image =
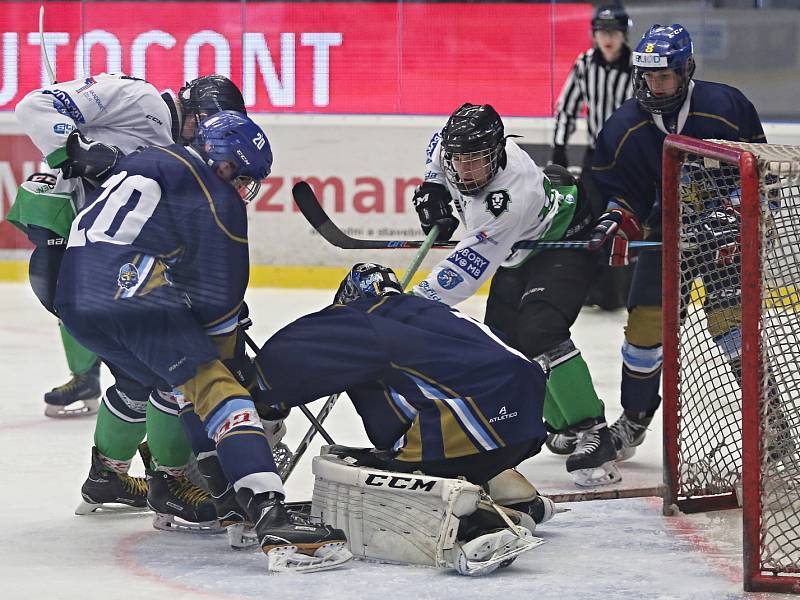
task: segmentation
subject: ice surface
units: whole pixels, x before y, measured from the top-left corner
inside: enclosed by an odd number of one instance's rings
[[[265,574],[266,559],[260,552],[235,552],[229,549],[224,536],[204,536],[154,531],[147,513],[77,516],[73,514],[88,469],[94,422],[89,418],[60,421],[44,418],[42,393],[66,380],[67,373],[55,320],[46,314],[25,284],[0,284],[0,368],[5,385],[0,390],[0,465],[3,479],[0,507],[4,520],[0,535],[0,598],[11,600],[61,600],[251,598],[321,600],[427,598],[438,600],[493,599],[651,598],[688,599],[779,598],[783,596],[742,593],[740,512],[663,518],[659,498],[572,503],[569,510],[537,531],[548,543],[517,560],[511,567],[480,580],[426,568],[355,562],[341,570],[300,576]],[[578,321],[574,337],[592,370],[600,396],[605,400],[609,422],[618,417],[619,353],[625,312],[607,313],[587,309]],[[293,318],[321,307],[330,299],[331,292],[258,289],[247,294],[255,325],[250,333],[259,342]],[[628,484],[653,485],[660,482],[660,425],[657,421],[639,453],[620,468]],[[564,459],[544,452],[523,465],[522,469],[544,492],[574,489],[563,467]],[[338,443],[366,444],[358,418],[344,397],[324,424]],[[291,499],[308,499],[312,488],[309,461],[320,445],[318,439],[286,486]],[[299,413],[290,417],[287,441],[293,448],[308,426]],[[462,308],[474,316],[482,316],[482,299],[471,300]],[[104,370],[104,385],[111,383]]]

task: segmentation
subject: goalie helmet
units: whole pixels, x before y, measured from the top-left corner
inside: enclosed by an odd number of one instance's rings
[[[695,68],[695,62],[693,58],[693,45],[688,31],[679,24],[664,26],[655,24],[645,33],[633,53],[633,94],[643,109],[653,114],[670,113],[679,108],[685,100]],[[674,70],[680,80],[675,93],[668,95],[654,95],[645,80],[645,74],[666,69]]]
[[[334,304],[347,304],[362,298],[377,297],[393,294],[402,294],[402,286],[392,269],[381,265],[370,263],[358,263],[353,266],[348,274],[341,283],[334,297]]]
[[[240,193],[245,202],[250,202],[257,194],[262,181],[270,174],[273,159],[270,144],[263,130],[248,117],[235,111],[221,111],[201,122],[191,146],[199,152],[209,166],[214,168],[225,162],[230,163],[233,167],[228,180]]]
[[[627,36],[628,31],[632,23],[626,10],[620,5],[604,5],[597,8],[592,19],[591,24],[593,33],[600,30],[609,31],[621,31]]]
[[[478,105],[465,103],[451,115],[442,131],[442,138],[440,148],[440,163],[449,182],[465,195],[474,195],[484,189],[506,163],[504,126],[500,116],[490,104]]]
[[[219,75],[210,75],[197,78],[185,84],[178,93],[178,99],[183,115],[184,123],[187,118],[193,118],[197,127],[203,119],[225,110],[235,111],[247,115],[242,93],[229,78]]]

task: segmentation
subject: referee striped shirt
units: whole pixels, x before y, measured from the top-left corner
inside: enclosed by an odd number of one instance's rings
[[[601,49],[594,47],[579,55],[561,91],[558,101],[553,146],[566,146],[570,136],[574,131],[577,119],[583,106],[587,106],[587,125],[590,138],[590,147],[594,149],[595,141],[604,123],[619,106],[632,95],[631,79],[632,69],[630,60],[631,52],[627,45],[623,45],[620,58],[612,64],[605,61]]]

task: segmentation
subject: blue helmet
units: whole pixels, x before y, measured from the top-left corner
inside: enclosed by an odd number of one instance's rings
[[[402,286],[393,270],[382,265],[370,263],[358,263],[353,266],[348,274],[341,283],[334,297],[334,304],[347,304],[363,298],[378,297],[393,294],[403,294]]]
[[[270,173],[273,160],[270,144],[263,130],[247,116],[235,111],[225,109],[201,121],[191,146],[201,154],[209,166],[214,167],[223,162],[231,163],[234,168],[229,180],[232,185],[239,190],[244,200],[249,203],[257,194],[262,182]]]
[[[685,100],[695,68],[693,56],[693,45],[688,31],[679,24],[664,26],[655,24],[644,35],[634,51],[632,56],[634,71],[633,95],[645,111],[655,114],[668,113],[678,109]],[[676,92],[668,96],[656,96],[652,94],[644,78],[645,73],[665,69],[674,70],[681,80]]]

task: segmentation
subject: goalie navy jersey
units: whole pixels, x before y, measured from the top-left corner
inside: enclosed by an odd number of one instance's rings
[[[188,303],[199,322],[213,329],[236,319],[248,280],[249,265],[245,206],[235,189],[215,175],[192,149],[178,145],[148,148],[125,157],[106,181],[89,196],[86,206],[73,221],[68,245],[59,274],[57,304],[77,304],[101,310],[111,302],[123,303],[130,298],[158,298],[158,302]],[[165,286],[176,293],[163,293]]]
[[[670,124],[670,118],[663,119],[661,115],[653,115],[643,110],[635,99],[629,99],[607,120],[598,138],[592,171],[592,176],[606,203],[613,203],[629,210],[648,226],[659,229],[661,215],[660,200],[662,176],[662,150],[667,131],[701,139],[716,139],[763,144],[766,140],[758,114],[751,102],[737,89],[723,84],[701,81],[692,81],[691,89],[682,107],[673,118],[674,123]]]
[[[265,402],[282,407],[297,406],[336,392],[346,391],[363,421],[369,439],[376,448],[397,450],[397,459],[414,462],[460,457],[546,437],[542,417],[545,377],[541,367],[507,345],[486,326],[441,303],[409,295],[392,295],[362,299],[346,305],[335,305],[296,320],[270,338],[255,357]]]

